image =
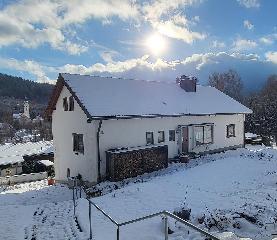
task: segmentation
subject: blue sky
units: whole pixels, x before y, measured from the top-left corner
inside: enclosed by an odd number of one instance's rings
[[[254,88],[260,86],[269,74],[277,73],[277,20],[276,16],[277,0],[160,0],[156,1],[114,0],[70,0],[19,0],[15,1],[0,0],[0,72],[14,75],[42,82],[54,82],[57,77],[58,72],[66,72],[97,75],[110,75],[144,79],[173,80],[180,74],[189,74],[196,75],[202,84],[207,81],[208,75],[214,71],[223,71],[232,68],[239,72],[247,86]]]

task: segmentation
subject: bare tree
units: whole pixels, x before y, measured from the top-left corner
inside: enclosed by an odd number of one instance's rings
[[[243,91],[243,84],[239,75],[235,70],[230,69],[230,70],[224,73],[214,73],[209,76],[209,85],[218,89],[236,100],[241,101],[243,100],[242,89]]]

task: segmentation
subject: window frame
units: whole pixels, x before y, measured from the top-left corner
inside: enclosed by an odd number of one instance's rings
[[[212,124],[205,124],[201,125],[194,125],[194,134],[195,146],[201,146],[211,144],[215,143],[214,142],[214,125]],[[202,141],[200,142],[196,140],[195,128],[202,128]],[[211,136],[210,137],[211,141],[207,142],[205,141],[207,138],[205,128],[208,128],[206,127],[210,127],[211,130],[210,133]]]
[[[68,111],[69,108],[68,101],[67,97],[64,97],[63,100],[63,109],[64,111]]]
[[[176,133],[175,130],[169,130],[169,141],[171,141],[175,142],[176,137]],[[173,138],[171,134],[171,133],[173,133]]]
[[[73,96],[71,96],[67,99],[69,99],[68,110],[69,111],[74,111],[74,100]]]
[[[146,133],[146,145],[153,145],[154,143],[154,136],[153,132],[149,132],[151,131],[147,132]],[[151,140],[149,143],[148,138],[149,140],[148,135],[148,134],[152,135],[151,136]]]
[[[72,133],[73,141],[73,152],[78,153],[84,154],[84,134]]]
[[[159,130],[161,131],[158,131],[158,143],[164,143],[165,141],[165,132],[163,130]],[[163,134],[161,135],[162,137],[160,140],[160,134]]]
[[[226,136],[227,138],[236,137],[236,133],[235,124],[228,124],[226,127]],[[233,128],[233,132],[231,135],[230,132],[230,128]]]

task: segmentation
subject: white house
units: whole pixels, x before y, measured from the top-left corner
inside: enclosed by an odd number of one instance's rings
[[[106,176],[106,150],[125,147],[132,147],[162,144],[168,146],[168,157],[173,158],[181,154],[194,153],[204,153],[215,152],[244,146],[244,126],[245,114],[253,112],[238,102],[213,87],[196,85],[196,79],[184,76],[177,78],[177,82],[168,82],[150,81],[80,75],[63,73],[59,75],[57,83],[46,111],[47,115],[52,117],[52,126],[54,142],[55,168],[56,180],[65,181],[68,176],[75,176],[80,173],[85,180],[91,183],[96,183]]]

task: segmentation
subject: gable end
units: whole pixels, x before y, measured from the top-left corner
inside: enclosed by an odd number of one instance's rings
[[[56,109],[56,105],[59,97],[64,86],[67,88],[75,100],[79,105],[89,119],[93,118],[92,117],[89,113],[76,94],[64,79],[60,73],[59,76],[57,80],[57,82],[53,91],[47,107],[45,111],[45,117],[49,119],[51,119],[52,114],[55,109]]]

